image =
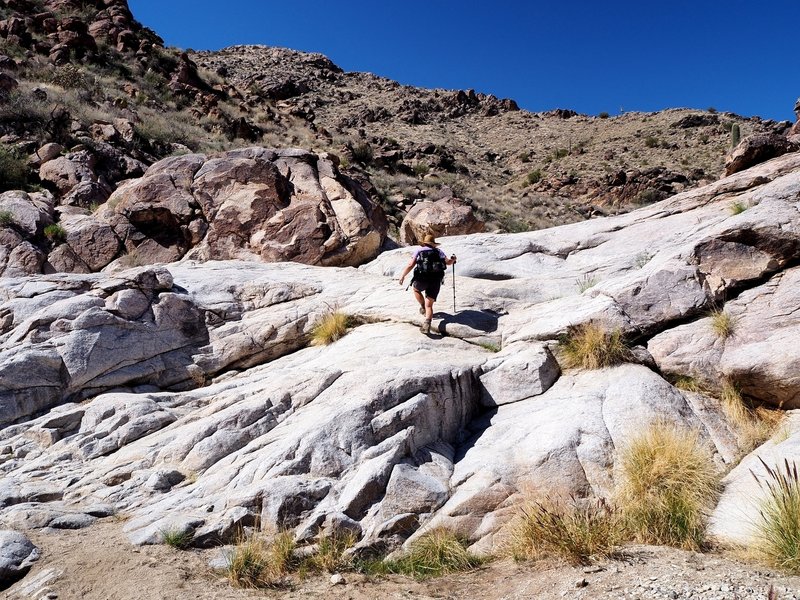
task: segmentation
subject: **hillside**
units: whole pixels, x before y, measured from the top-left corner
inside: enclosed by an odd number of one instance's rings
[[[191,55],[201,67],[223,76],[244,94],[244,106],[253,112],[252,118],[260,124],[264,105],[277,112],[306,118],[312,131],[300,128],[293,130],[293,143],[303,143],[345,154],[351,162],[363,165],[393,214],[394,204],[437,193],[437,186],[449,185],[459,196],[470,199],[488,220],[509,230],[539,228],[580,220],[598,212],[613,213],[651,202],[717,178],[722,172],[725,157],[731,147],[731,126],[738,123],[742,136],[764,132],[785,132],[791,125],[708,110],[675,109],[653,113],[629,112],[610,118],[577,114],[566,109],[534,114],[517,108],[516,102],[470,91],[430,90],[408,86],[368,73],[346,73],[324,56],[279,48],[236,46],[216,52],[199,52]],[[286,131],[264,122],[271,142],[278,143]]]

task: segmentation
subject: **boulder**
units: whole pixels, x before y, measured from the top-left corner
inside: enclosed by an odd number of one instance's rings
[[[776,134],[757,134],[749,136],[742,140],[726,159],[725,166],[725,176],[736,173],[757,164],[784,154],[788,152],[795,152],[799,147],[784,136]]]
[[[24,576],[39,557],[40,553],[37,547],[24,535],[16,531],[2,530],[0,534],[0,589],[4,589]]]
[[[75,255],[92,271],[98,271],[110,263],[116,257],[122,245],[110,225],[100,221],[93,215],[76,212],[62,212],[59,222],[66,232],[66,243]]]
[[[53,219],[52,205],[44,195],[37,195],[33,196],[21,191],[11,191],[0,194],[0,211],[6,214],[6,220],[11,221],[5,226],[11,226],[23,236],[29,239],[42,234],[44,227],[52,223]]]
[[[52,185],[58,193],[62,195],[67,193],[80,182],[91,182],[97,179],[94,170],[95,159],[86,151],[79,151],[48,161],[41,165],[39,172],[40,179],[44,182]]]
[[[40,148],[30,157],[29,162],[35,166],[39,166],[58,157],[63,153],[64,149],[60,144],[54,143],[47,143]]]
[[[212,159],[201,155],[186,155],[163,160],[149,168],[143,178],[121,185],[98,214],[99,218],[110,225],[126,247],[141,263],[166,262],[185,256],[196,259],[238,259],[266,261],[294,261],[332,266],[361,264],[377,254],[385,238],[387,223],[380,208],[370,200],[359,186],[339,173],[332,159],[300,151],[276,151],[259,148],[231,151]]]
[[[401,241],[405,244],[412,245],[420,243],[427,233],[436,236],[463,235],[476,233],[484,231],[484,225],[475,215],[471,206],[456,198],[447,198],[432,202],[428,201],[418,202],[409,210],[401,225]]]

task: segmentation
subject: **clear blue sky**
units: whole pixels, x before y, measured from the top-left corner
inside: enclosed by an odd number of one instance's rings
[[[168,45],[197,49],[216,49],[235,44],[262,44],[323,53],[347,71],[367,71],[411,85],[481,91],[515,99],[523,108],[534,111],[569,108],[586,113],[657,110],[670,107],[715,108],[750,116],[794,120],[792,108],[800,92],[797,40],[800,21],[800,0],[716,0],[562,1],[460,0],[128,0],[136,19],[160,34]]]

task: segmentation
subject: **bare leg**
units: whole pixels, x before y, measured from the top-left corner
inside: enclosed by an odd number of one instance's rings
[[[420,292],[416,289],[412,287],[414,294],[415,298],[423,311],[425,308],[425,299],[422,293]]]
[[[428,321],[432,320],[433,312],[433,307],[435,300],[431,298],[425,298],[425,319]]]

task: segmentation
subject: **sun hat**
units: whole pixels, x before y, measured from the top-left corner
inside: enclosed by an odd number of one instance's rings
[[[421,243],[422,245],[434,247],[438,247],[439,244],[437,243],[434,235],[431,234],[427,234],[429,235],[426,235]]]

